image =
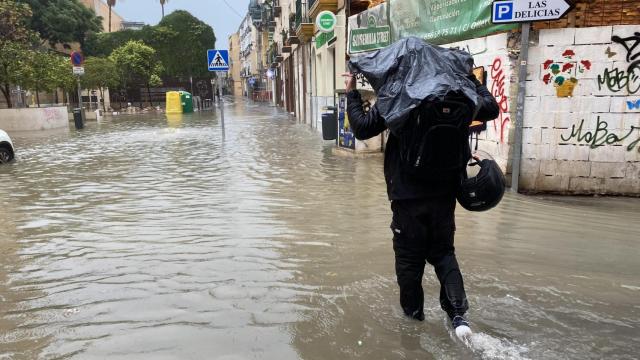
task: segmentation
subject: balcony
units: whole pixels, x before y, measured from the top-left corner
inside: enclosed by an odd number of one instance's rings
[[[310,0],[309,5],[309,15],[311,19],[315,19],[321,11],[330,11],[336,13],[338,9],[338,0]]]
[[[371,1],[367,0],[350,0],[350,14],[353,15],[357,14],[365,10],[369,7]]]
[[[298,38],[304,43],[308,42],[313,36],[315,31],[314,24],[311,20],[306,10],[306,4],[300,0],[296,0],[295,27],[295,33]]]
[[[292,48],[293,47],[284,45],[282,48],[282,53],[291,53],[292,49]]]

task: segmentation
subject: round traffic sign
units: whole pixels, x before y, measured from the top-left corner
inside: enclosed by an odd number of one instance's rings
[[[75,52],[72,52],[70,57],[71,59],[71,63],[75,66],[80,66],[83,64],[84,60],[84,59],[83,55],[79,52],[73,51]]]
[[[317,16],[316,21],[316,25],[319,31],[327,33],[334,30],[337,22],[337,17],[333,12],[329,11],[321,11]]]

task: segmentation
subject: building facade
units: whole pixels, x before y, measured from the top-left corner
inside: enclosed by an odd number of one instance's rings
[[[242,65],[240,58],[240,46],[239,35],[237,32],[228,37],[229,51],[229,62],[228,82],[227,87],[233,96],[243,96],[243,81],[241,77]]]
[[[102,26],[104,32],[109,32],[109,8],[107,4],[102,0],[80,0],[87,8],[93,9],[97,16],[101,16],[103,24]],[[115,11],[115,7],[112,7],[111,12],[111,32],[122,30],[123,28],[124,19]]]
[[[384,147],[385,135],[364,143],[354,140],[345,112],[344,83],[340,75],[347,70],[348,56],[378,48],[406,36],[417,36],[441,46],[464,49],[474,56],[476,76],[485,83],[500,105],[500,117],[488,123],[478,137],[479,148],[491,154],[510,178],[516,143],[521,144],[519,189],[529,192],[547,192],[577,194],[609,194],[640,195],[640,36],[640,3],[635,0],[576,0],[574,10],[560,20],[535,23],[531,34],[527,74],[519,74],[520,26],[493,25],[490,20],[490,1],[445,2],[433,0],[272,0],[267,2],[252,0],[248,17],[252,16],[251,45],[247,39],[246,48],[259,53],[272,80],[269,87],[273,103],[292,115],[299,121],[321,132],[322,113],[336,111],[339,123],[338,146],[353,151],[381,151]],[[321,32],[314,24],[319,13],[326,10],[335,13],[337,22],[333,32]],[[523,139],[516,138],[518,89],[525,90],[522,124]],[[375,95],[360,76],[358,82],[370,106],[375,102]],[[270,78],[252,65],[246,76]],[[359,38],[353,34],[371,34],[377,35]],[[371,44],[361,39],[377,39]],[[259,38],[262,46],[255,46]]]

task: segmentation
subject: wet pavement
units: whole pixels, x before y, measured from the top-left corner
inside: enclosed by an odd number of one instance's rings
[[[470,317],[475,333],[468,344],[456,339],[438,303],[438,284],[431,270],[425,278],[426,320],[420,323],[404,318],[398,305],[389,227],[390,213],[385,195],[381,156],[359,159],[335,155],[317,133],[273,108],[239,101],[226,106],[226,135],[223,140],[217,116],[211,112],[167,119],[164,115],[120,116],[100,124],[92,123],[83,131],[33,133],[14,135],[19,160],[0,169],[0,359],[354,359],[637,359],[640,340],[640,199],[618,198],[537,197],[508,194],[498,209],[477,215],[458,209],[456,245],[471,305]]]

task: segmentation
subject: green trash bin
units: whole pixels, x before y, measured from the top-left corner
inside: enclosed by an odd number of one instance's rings
[[[182,105],[183,113],[192,113],[193,111],[193,99],[192,95],[188,92],[184,91],[180,91],[180,97]]]

